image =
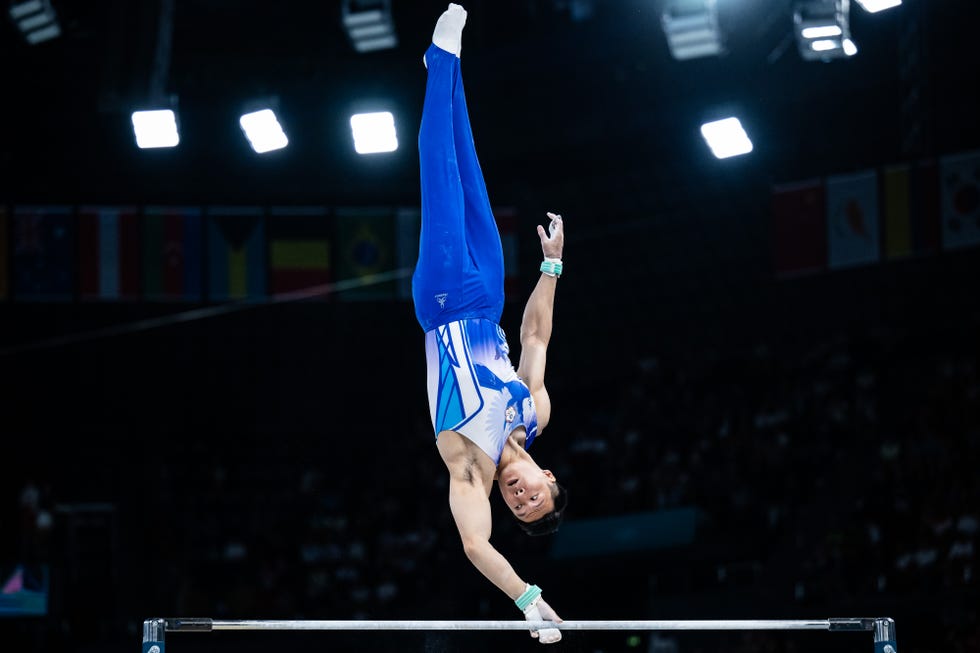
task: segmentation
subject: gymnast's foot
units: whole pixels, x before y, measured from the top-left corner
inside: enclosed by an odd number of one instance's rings
[[[461,52],[461,38],[467,15],[466,10],[460,5],[451,3],[438,20],[433,33],[432,42],[438,47],[459,57]],[[424,64],[425,59],[423,55]]]

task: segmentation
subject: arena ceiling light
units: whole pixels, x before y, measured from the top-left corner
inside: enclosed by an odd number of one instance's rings
[[[902,5],[902,0],[856,0],[864,9],[870,13],[875,13],[898,6]]]
[[[180,142],[175,111],[169,109],[155,109],[151,110],[141,110],[132,112],[132,122],[135,136],[138,147],[143,149],[176,147]]]
[[[393,115],[389,112],[358,113],[351,117],[350,122],[353,134],[355,150],[359,155],[390,152],[397,150],[398,144],[396,129]]]
[[[794,5],[794,28],[799,52],[803,59],[825,61],[852,56],[857,52],[856,44],[851,40],[849,22],[849,0],[797,0]]]
[[[56,38],[61,35],[61,28],[56,13],[49,0],[28,0],[21,2],[12,2],[8,13],[28,43],[33,45]]]
[[[706,123],[701,126],[701,133],[715,157],[721,159],[728,158],[749,153],[753,150],[753,144],[736,116]]]
[[[671,55],[677,60],[685,60],[718,55],[724,52],[723,37],[719,26],[716,0],[666,0],[661,17],[661,22]]]
[[[827,25],[825,26],[819,26],[804,28],[801,32],[802,37],[806,39],[817,39],[840,36],[842,35],[841,27],[837,25]]]
[[[344,0],[342,4],[342,24],[355,50],[361,53],[393,48],[398,44],[391,8],[391,0]]]
[[[288,139],[273,109],[266,108],[241,115],[239,122],[242,129],[253,150],[257,153],[264,153],[285,148],[288,144]]]

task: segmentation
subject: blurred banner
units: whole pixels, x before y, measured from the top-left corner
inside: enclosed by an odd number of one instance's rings
[[[494,210],[494,215],[496,219],[504,257],[505,276],[504,280],[505,300],[510,301],[519,300],[520,288],[518,273],[518,256],[519,252],[517,228],[519,223],[517,209],[510,207],[502,207]]]
[[[74,299],[75,289],[75,258],[76,244],[73,229],[73,208],[66,206],[18,206],[13,209],[13,294],[16,299],[26,301],[70,301]]]
[[[203,228],[200,209],[195,207],[154,207],[146,207],[143,218],[143,268],[144,298],[149,300],[198,301],[202,300],[203,276]]]
[[[341,280],[357,279],[374,274],[394,271],[397,263],[397,252],[395,244],[395,212],[393,208],[380,207],[376,208],[342,208],[336,210],[336,219],[338,239],[338,273]],[[393,280],[382,283],[367,283],[362,287],[339,293],[339,299],[347,301],[366,300],[394,300],[397,282]]]
[[[397,268],[402,269],[410,269],[414,271],[418,259],[421,224],[421,211],[417,208],[400,208],[397,212],[396,218],[398,234],[397,239]],[[412,301],[412,277],[408,275],[397,280],[397,297],[401,300]]]
[[[774,267],[777,277],[787,277],[825,270],[827,259],[827,237],[824,186],[818,178],[795,183],[778,185],[772,189],[771,203],[772,215],[772,242]]]
[[[105,301],[136,300],[140,298],[140,241],[139,216],[137,207],[98,207],[84,206],[79,209],[78,219],[79,297],[84,300],[101,300]]]
[[[266,246],[265,239],[265,215],[263,209],[258,207],[219,206],[207,208],[208,299],[212,301],[246,300],[255,301],[265,301],[267,290]]]
[[[874,169],[853,174],[831,176],[826,179],[826,193],[828,248],[828,268],[838,269],[876,263],[880,257],[878,199],[878,186],[877,175]]]
[[[0,206],[0,300],[4,300],[8,298],[9,289],[8,279],[9,265],[8,254],[8,230],[7,211],[5,206]]]
[[[942,241],[944,249],[956,249],[980,244],[980,152],[970,152],[961,154],[943,157],[940,162],[941,166],[942,192]]]
[[[48,605],[50,581],[50,572],[47,565],[25,564],[18,564],[12,568],[0,565],[0,617],[42,616],[48,614]]]
[[[884,167],[881,173],[881,200],[883,235],[883,256],[888,259],[898,259],[938,252],[940,240],[939,197],[937,165],[931,161],[923,161],[912,164],[901,164]]]
[[[322,286],[332,281],[330,245],[330,221],[329,210],[323,206],[278,206],[271,209],[268,223],[270,268],[269,273],[272,294],[279,294],[305,290]],[[311,298],[318,301],[329,300],[329,295],[320,294]]]
[[[685,545],[693,543],[702,514],[695,508],[676,509],[603,518],[569,521],[555,534],[550,554],[554,559],[562,559],[592,556],[605,556],[662,549]]]

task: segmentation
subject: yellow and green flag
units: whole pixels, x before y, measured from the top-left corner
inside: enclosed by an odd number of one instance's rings
[[[390,300],[396,298],[398,256],[395,239],[395,210],[391,208],[342,208],[336,210],[336,221],[338,237],[338,282],[343,284],[337,297],[350,301],[369,300]]]

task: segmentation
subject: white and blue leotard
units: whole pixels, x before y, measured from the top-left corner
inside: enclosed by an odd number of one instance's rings
[[[526,432],[525,449],[530,446],[537,434],[537,418],[533,399],[527,386],[517,375],[511,363],[505,334],[497,324],[489,320],[475,318],[453,321],[426,332],[425,345],[427,364],[427,383],[430,412],[435,434],[447,430],[459,432],[477,445],[497,464],[505,444],[512,431],[523,425]]]

